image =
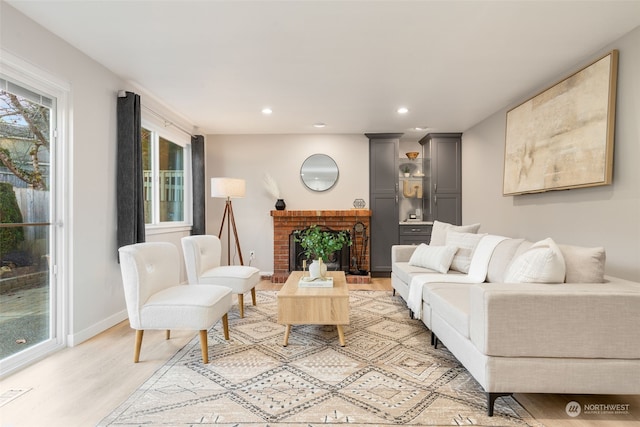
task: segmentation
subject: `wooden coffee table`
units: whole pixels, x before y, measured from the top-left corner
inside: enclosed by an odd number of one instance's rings
[[[292,325],[312,324],[327,325],[336,325],[341,346],[345,346],[343,325],[349,325],[349,293],[345,275],[343,271],[331,271],[326,274],[334,278],[334,286],[330,288],[320,288],[298,287],[299,280],[306,273],[299,271],[293,271],[289,276],[282,288],[277,294],[278,312],[278,323],[286,325],[283,346],[287,346],[290,332]]]

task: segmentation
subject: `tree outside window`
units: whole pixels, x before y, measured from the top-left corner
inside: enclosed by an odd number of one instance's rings
[[[1,90],[0,95],[0,163],[4,175],[11,174],[15,176],[13,184],[18,187],[27,187],[39,190],[46,190],[48,186],[48,175],[50,140],[50,108],[30,101],[17,95]]]

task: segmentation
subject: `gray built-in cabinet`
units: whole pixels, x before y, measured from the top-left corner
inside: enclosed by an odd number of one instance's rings
[[[419,141],[423,146],[425,152],[429,151],[431,184],[430,198],[432,219],[453,224],[460,225],[462,220],[461,211],[462,184],[461,179],[461,133],[432,133],[427,135]]]
[[[399,153],[399,141],[402,133],[367,133],[370,143],[370,207],[372,212],[370,237],[371,259],[371,275],[376,276],[388,275],[391,270],[391,246],[397,244],[418,244],[422,242],[428,243],[431,235],[431,221],[436,220],[461,225],[461,133],[430,133],[419,141],[421,153],[417,160],[406,159],[405,153]],[[411,169],[409,176],[405,176],[402,169],[408,165]]]
[[[398,226],[399,221],[398,206],[398,170],[395,162],[398,157],[399,139],[402,134],[366,134],[370,141],[370,192],[369,197],[372,214],[371,219],[370,244],[370,269],[372,276],[391,272],[391,246],[398,243]]]

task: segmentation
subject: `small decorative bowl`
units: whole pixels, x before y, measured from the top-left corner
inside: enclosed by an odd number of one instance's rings
[[[406,155],[410,160],[414,160],[418,157],[419,153],[420,152],[407,152]]]

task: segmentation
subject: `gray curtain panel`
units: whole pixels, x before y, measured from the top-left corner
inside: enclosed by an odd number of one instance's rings
[[[145,241],[144,198],[143,183],[142,148],[141,143],[141,109],[140,96],[131,92],[127,92],[118,94],[117,105],[117,200],[117,248],[127,245]]]
[[[196,135],[191,137],[192,151],[193,203],[193,225],[191,235],[201,235],[205,234],[205,184],[204,135]]]

